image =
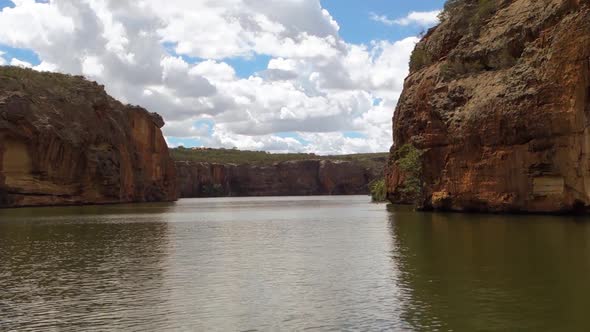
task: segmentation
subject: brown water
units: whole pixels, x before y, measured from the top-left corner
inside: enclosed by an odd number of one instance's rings
[[[492,331],[590,331],[590,222],[583,218],[526,216],[494,216],[418,213],[368,202],[368,196],[348,197],[266,198],[240,198],[183,200],[174,204],[0,210],[0,331],[106,330],[153,331],[343,330]]]

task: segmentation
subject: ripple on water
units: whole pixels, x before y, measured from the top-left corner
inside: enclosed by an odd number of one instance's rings
[[[587,225],[564,218],[442,215],[410,212],[369,203],[367,196],[348,197],[246,198],[183,200],[175,204],[168,204],[5,210],[0,212],[0,330],[31,331],[177,330],[230,331],[302,330],[319,331],[398,330],[505,330],[574,329],[590,325],[585,309],[590,303],[590,291],[587,280],[590,275],[590,230]]]

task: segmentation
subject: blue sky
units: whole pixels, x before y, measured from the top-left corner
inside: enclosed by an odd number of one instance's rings
[[[417,1],[395,0],[321,0],[322,6],[327,9],[340,25],[340,34],[345,41],[352,43],[368,43],[373,40],[388,40],[393,41],[416,35],[425,28],[413,25],[391,27],[370,19],[370,14],[374,13],[394,19],[402,17],[413,11],[422,12],[437,10],[441,8],[446,0],[423,0]],[[233,66],[239,76],[246,77],[254,73],[265,69],[271,57],[264,55],[258,55],[251,58],[238,57],[227,59],[227,62]],[[5,52],[5,57],[9,60],[14,57],[35,64],[39,64],[40,60],[33,50],[14,48],[0,42],[0,51]],[[14,3],[10,0],[0,0],[0,10],[6,7],[14,7]],[[196,62],[203,59],[184,57],[188,62]],[[45,1],[35,0],[39,2]]]
[[[397,26],[395,27],[387,26],[369,19],[370,13],[374,13],[394,19],[402,17],[413,11],[422,12],[438,10],[442,7],[445,1],[441,0],[421,0],[417,1],[405,0],[321,0],[322,6],[327,9],[340,24],[340,34],[347,41],[353,43],[366,43],[372,40],[399,40],[409,36],[413,36],[420,32],[421,27],[411,26]]]
[[[386,16],[392,19],[403,17],[412,11],[423,12],[438,10],[443,6],[445,0],[428,0],[414,1],[392,0],[321,0],[322,6],[327,9],[340,25],[340,34],[347,42],[360,44],[369,43],[373,40],[388,40],[393,41],[416,35],[424,31],[425,27],[413,25],[392,27],[370,19],[372,13]],[[231,65],[240,77],[246,77],[265,69],[271,57],[264,55],[257,55],[248,58],[240,57],[231,58],[224,60]],[[188,57],[181,55],[187,62],[197,62],[204,59]],[[174,53],[171,46],[167,45],[170,52]]]
[[[388,40],[393,41],[416,35],[426,28],[413,25],[392,27],[370,19],[371,13],[387,16],[392,19],[403,17],[412,11],[423,12],[441,9],[446,0],[424,0],[416,1],[394,0],[321,0],[322,6],[329,11],[340,26],[340,36],[349,43],[368,43],[374,40]],[[240,77],[247,77],[266,68],[271,56],[257,55],[249,58],[237,57],[226,59],[226,62],[233,66]],[[33,50],[16,48],[0,43],[0,51],[4,52],[7,60],[14,58],[36,65],[41,62]],[[0,0],[0,10],[6,7],[14,7],[14,3],[10,0]],[[195,63],[204,59],[192,58],[182,55],[187,62]],[[35,0],[40,3],[47,1]],[[166,48],[170,50],[169,44]]]
[[[444,0],[305,0],[280,2],[266,0],[254,1],[218,0],[214,3],[189,0],[168,0],[165,8],[160,0],[146,0],[150,11],[141,10],[135,2],[122,2],[110,18],[111,8],[95,0],[72,2],[73,10],[64,11],[54,2],[20,0],[15,9],[0,10],[0,62],[83,75],[104,84],[108,92],[118,99],[140,105],[162,114],[167,124],[163,131],[170,145],[229,147],[277,152],[292,151],[325,153],[343,153],[385,151],[391,143],[391,116],[407,71],[407,62],[416,36],[434,24],[432,12],[443,7]],[[410,12],[429,14],[430,19],[407,19]],[[339,31],[317,5],[318,1],[339,25]],[[142,59],[142,63],[112,60],[129,57]],[[12,1],[0,0],[0,9],[16,5]],[[98,36],[103,36],[109,44],[92,44],[102,42]],[[218,10],[227,2],[227,12]],[[160,83],[154,82],[154,78],[163,77]],[[140,82],[144,76],[150,81]],[[247,22],[237,26],[235,22]]]

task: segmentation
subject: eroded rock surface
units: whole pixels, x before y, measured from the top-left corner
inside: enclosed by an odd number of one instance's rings
[[[369,192],[368,185],[371,181],[382,176],[380,171],[366,168],[359,164],[347,161],[315,160],[300,160],[276,163],[271,165],[233,164],[220,164],[201,162],[189,162],[177,161],[178,185],[181,197],[247,196],[283,196],[292,195],[296,196],[313,195],[342,195],[365,194]]]
[[[169,155],[167,146],[160,129],[163,125],[162,118],[139,107],[126,106],[107,95],[103,87],[82,78],[58,74],[43,73],[11,67],[0,67],[0,207],[162,201],[175,200],[177,195],[174,164]]]
[[[394,116],[394,144],[387,174],[389,197],[393,202],[408,202],[404,191],[409,172],[402,171],[394,157],[399,149],[409,144],[422,151],[420,179],[423,185],[416,198],[417,205],[425,209],[497,212],[568,212],[588,209],[590,201],[590,0],[540,0],[468,1],[454,1],[456,7],[438,27],[431,29],[417,46],[411,70]],[[482,9],[482,3],[491,6]]]

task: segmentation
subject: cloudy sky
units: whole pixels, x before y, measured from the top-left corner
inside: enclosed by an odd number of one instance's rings
[[[391,143],[391,118],[406,75],[410,53],[420,33],[436,23],[437,12],[445,0],[128,0],[0,0],[0,63],[31,67],[39,70],[81,74],[106,86],[107,92],[125,102],[140,105],[161,114],[167,123],[163,130],[170,145],[223,147],[281,152],[290,151],[332,154],[387,151]]]

